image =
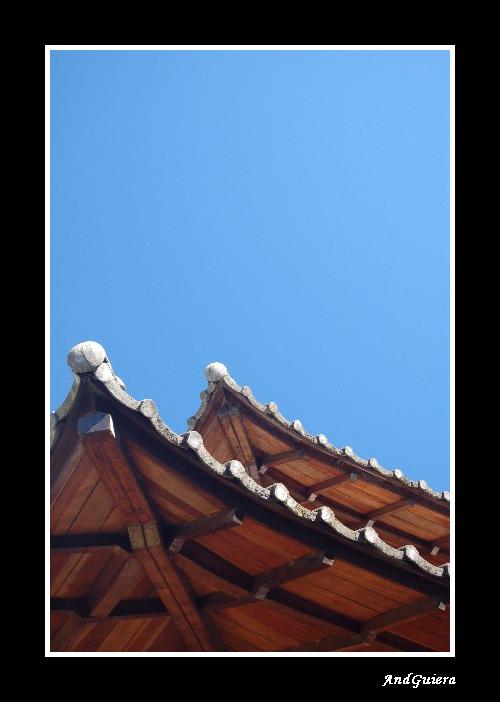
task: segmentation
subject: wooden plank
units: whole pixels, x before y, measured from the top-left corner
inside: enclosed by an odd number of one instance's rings
[[[423,595],[409,588],[380,577],[362,568],[354,566],[338,558],[335,563],[335,578],[344,580],[346,587],[352,588],[354,593],[359,587],[364,591],[368,590],[373,596],[394,601],[394,607],[410,603],[422,599]],[[389,604],[386,609],[392,608]]]
[[[84,598],[77,599],[71,598],[56,598],[50,598],[50,608],[52,613],[65,614],[72,612],[82,619],[97,622],[107,621],[109,619],[159,619],[169,616],[160,598],[136,600],[121,600],[110,613],[103,616],[91,616],[88,600]]]
[[[233,458],[241,461],[249,474],[258,482],[260,481],[255,458],[254,453],[250,444],[238,409],[229,405],[224,405],[217,413],[221,426],[233,452]]]
[[[382,632],[377,635],[377,641],[384,643],[400,651],[407,652],[431,652],[434,650],[427,647],[408,640],[391,632]]]
[[[296,636],[292,636],[282,630],[277,629],[257,608],[246,607],[223,611],[216,616],[223,617],[241,626],[246,628],[254,634],[257,634],[266,638],[267,640],[275,642],[278,648],[300,644],[300,640]]]
[[[68,557],[60,564],[56,571],[55,567],[51,572],[51,587],[50,589],[51,595],[55,595],[62,586],[68,577],[77,565],[82,557],[82,553],[77,553],[73,554],[68,554]]]
[[[359,477],[354,473],[346,473],[342,475],[333,477],[317,483],[309,487],[306,494],[306,499],[311,502],[315,501],[319,493],[324,490],[346,482],[353,482]]]
[[[50,649],[55,652],[59,652],[64,650],[71,651],[81,638],[84,631],[84,626],[85,622],[76,614],[73,612],[68,612],[66,619],[51,639]]]
[[[69,457],[65,462],[51,484],[50,493],[50,506],[53,507],[60,494],[72,476],[79,464],[84,453],[84,449],[81,443],[78,442]]]
[[[334,597],[336,596],[351,600],[373,611],[374,614],[383,612],[398,606],[403,603],[407,603],[410,600],[392,598],[389,592],[372,591],[369,582],[365,582],[361,585],[352,582],[337,574],[336,567],[331,572],[323,573],[319,573],[313,578],[308,578],[308,582],[315,587],[320,588]]]
[[[374,520],[383,515],[393,514],[406,508],[411,507],[415,504],[415,498],[405,498],[395,502],[387,505],[378,509],[373,510],[365,515],[366,519],[373,522]]]
[[[136,465],[142,480],[147,478],[149,484],[153,485],[168,499],[174,502],[178,506],[194,513],[195,518],[212,514],[225,508],[226,504],[215,497],[210,490],[202,487],[182,473],[171,469],[169,455],[163,452],[161,456],[153,456],[149,450],[141,448],[127,436],[124,443],[128,450],[131,457],[131,462]],[[190,517],[184,517],[181,521],[187,521]]]
[[[124,452],[116,440],[112,417],[108,414],[96,412],[79,419],[79,431],[85,446],[93,457],[101,476],[127,521],[130,540],[136,556],[144,568],[159,596],[184,637],[189,648],[194,651],[211,651],[215,649],[208,625],[197,609],[194,596],[189,591],[189,583],[164,550],[154,512],[143,492],[135,475],[135,471],[131,464],[131,457]],[[105,595],[106,608],[110,605]]]
[[[245,590],[253,596],[265,594],[260,592],[260,587],[265,588],[265,593],[268,598],[297,610],[351,630],[353,626],[357,626],[357,620],[351,619],[342,614],[315,604],[291,592],[283,590],[276,585],[301,577],[315,570],[327,568],[331,565],[327,559],[326,564],[324,554],[314,554],[298,559],[296,566],[288,564],[253,578],[230,563],[213,554],[196,542],[185,545],[187,550],[183,554],[211,572]],[[212,593],[199,599],[200,608],[204,611],[219,611],[251,602],[250,595],[239,595],[231,597],[223,593]]]
[[[140,562],[135,557],[130,557],[124,561],[117,561],[114,557],[100,578],[98,583],[90,599],[90,617],[106,617],[116,606],[120,600],[125,599],[126,595],[138,578],[144,572]]]
[[[178,629],[173,621],[172,621],[160,630],[160,632],[150,644],[147,649],[148,652],[162,652],[169,651],[182,652],[189,650]]]
[[[322,494],[317,497],[321,505],[329,506],[341,520],[354,529],[366,526],[366,514],[359,512],[344,504],[324,494]],[[309,488],[288,477],[283,475],[278,469],[272,468],[267,468],[266,477],[269,476],[269,484],[275,481],[284,482],[289,490],[290,495],[299,503],[305,503]],[[408,533],[389,524],[381,523],[379,529],[383,528],[386,533],[397,537],[403,539],[403,544],[411,543],[424,552],[429,548],[429,542]]]
[[[197,538],[204,535],[241,525],[243,522],[243,514],[234,509],[220,511],[214,515],[192,522],[187,523],[177,526],[172,529],[165,540],[165,544],[169,551],[174,552],[179,552],[187,541]]]
[[[343,637],[334,636],[326,637],[314,643],[305,644],[292,649],[284,649],[288,651],[342,651],[373,641],[379,632],[395,624],[408,623],[426,615],[431,611],[441,606],[440,598],[432,597],[412,604],[397,608],[376,616],[360,625],[357,633]]]
[[[248,593],[244,589],[221,578],[181,554],[176,554],[176,562],[186,574],[196,592],[199,598],[215,592],[220,591],[235,597],[239,597]]]
[[[169,616],[158,619],[144,619],[142,627],[138,630],[134,636],[124,648],[123,651],[135,651],[140,652],[147,651],[149,647],[165,628],[172,622]]]
[[[256,463],[253,451],[249,443],[244,426],[243,426],[239,410],[235,407],[230,405],[224,405],[217,413],[221,426],[232,447],[242,459],[242,463],[246,466]]]
[[[62,597],[66,597],[79,596],[81,593],[81,582],[82,578],[88,580],[90,564],[93,554],[89,553],[80,554],[78,561],[68,574],[63,583],[56,589],[52,590],[53,594]],[[92,575],[91,570],[89,575]]]
[[[302,449],[294,449],[294,450],[282,452],[275,454],[269,454],[259,459],[260,466],[259,471],[262,472],[262,466],[273,466],[278,465],[281,463],[286,463],[297,458],[301,458],[305,455],[305,451]]]
[[[225,415],[218,417],[226,437],[231,447],[233,454],[233,458],[239,460],[244,459],[238,439],[230,420],[229,416]]]
[[[252,588],[254,595],[257,600],[264,599],[271,589],[283,584],[303,577],[330,567],[333,563],[333,559],[328,558],[324,551],[319,552],[314,552],[290,561],[278,567],[269,570],[255,577],[253,581]]]
[[[432,555],[435,555],[440,549],[449,551],[450,543],[450,533],[440,538],[432,540]],[[434,550],[437,548],[437,551]]]
[[[265,548],[260,549],[255,547],[253,543],[246,538],[245,529],[232,529],[207,535],[199,538],[197,542],[201,544],[217,555],[232,563],[240,569],[253,575],[257,575],[264,571],[282,564],[284,559]]]
[[[416,488],[411,487],[375,472],[371,468],[361,466],[347,456],[337,457],[332,455],[328,450],[304,437],[278,423],[269,416],[257,410],[244,398],[229,388],[227,391],[228,399],[244,412],[244,417],[247,433],[253,445],[257,445],[254,439],[254,433],[260,436],[263,431],[273,439],[290,444],[299,444],[308,456],[313,456],[325,464],[325,468],[331,466],[346,473],[350,471],[357,473],[362,480],[393,492],[411,497],[415,497],[417,504],[421,504],[438,513],[449,515],[449,503],[431,496]]]
[[[80,461],[65,485],[63,490],[60,491],[51,509],[50,517],[51,533],[66,533],[77,515],[98,482],[99,476],[91,460],[87,455],[84,455]]]
[[[404,606],[400,607],[377,616],[363,625],[363,631],[377,632],[381,631],[396,623],[408,623],[426,615],[430,612],[436,609],[443,609],[444,603],[437,597],[429,598]]]
[[[345,629],[339,627],[331,622],[324,619],[320,619],[301,610],[293,609],[268,597],[262,604],[268,611],[272,611],[276,613],[281,617],[287,621],[296,621],[305,625],[311,630],[318,632],[318,638],[328,635],[345,633]],[[287,593],[283,589],[281,592]],[[275,591],[280,592],[280,590]]]
[[[316,619],[327,622],[348,631],[355,632],[359,632],[359,624],[358,620],[336,611],[318,604],[295,593],[278,587],[277,589],[269,593],[269,599],[277,602],[291,609],[305,614]]]
[[[97,622],[92,622],[90,625],[88,630],[83,638],[79,642],[78,647],[78,651],[85,652],[96,652],[101,643],[113,629],[116,623],[115,619],[107,619]]]
[[[52,553],[62,553],[66,552],[81,553],[86,553],[101,549],[107,549],[111,552],[117,553],[122,553],[122,557],[126,557],[126,553],[131,551],[130,541],[127,535],[118,533],[99,533],[95,534],[76,534],[54,535],[50,536],[50,547]]]
[[[114,503],[110,495],[103,484],[102,480],[99,480],[76,516],[73,520],[69,529],[69,533],[79,533],[98,532],[110,514],[114,507]]]
[[[133,472],[129,463],[116,439],[111,415],[97,412],[86,415],[79,420],[78,427],[82,442],[92,458],[102,480],[110,495],[128,523],[143,523],[153,521],[154,517],[152,510]]]
[[[121,652],[133,638],[142,626],[143,622],[139,619],[118,620],[110,633],[106,636],[100,644],[97,649],[98,652]]]
[[[206,621],[198,609],[195,597],[191,591],[187,579],[172,559],[172,554],[167,555],[161,543],[159,532],[157,526],[153,523],[139,527],[129,528],[134,553],[141,562],[159,596],[185,640],[190,650],[195,651],[215,651],[216,647]]]
[[[182,555],[216,576],[251,593],[253,581],[252,576],[242,570],[229,561],[219,556],[196,541],[186,542],[182,550]]]
[[[199,505],[194,506],[183,501],[174,494],[158,484],[145,475],[143,475],[143,482],[144,486],[160,513],[168,524],[174,525],[196,521],[205,517],[210,516],[220,510],[213,506],[208,507],[204,506],[201,510]]]
[[[200,610],[207,613],[240,606],[251,603],[256,601],[253,593],[246,594],[241,596],[232,596],[220,591],[218,591],[198,598],[198,606]]]
[[[246,623],[243,624],[232,619],[231,617],[227,616],[227,612],[214,613],[214,619],[217,626],[222,632],[223,636],[227,632],[236,636],[251,645],[253,650],[275,651],[280,649],[280,639],[276,640],[277,636],[270,638],[257,631]]]

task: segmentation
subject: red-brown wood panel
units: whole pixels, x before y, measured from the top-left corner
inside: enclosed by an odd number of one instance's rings
[[[169,467],[167,463],[161,463],[144,450],[127,441],[130,451],[140,473],[147,478],[150,484],[156,485],[163,490],[166,500],[168,495],[174,496],[181,502],[205,516],[212,514],[224,508],[224,504],[210,493],[204,490]]]
[[[99,477],[91,459],[85,454],[80,461],[77,467],[59,495],[51,510],[51,533],[56,534],[65,534],[68,530],[89,496],[98,482]]]

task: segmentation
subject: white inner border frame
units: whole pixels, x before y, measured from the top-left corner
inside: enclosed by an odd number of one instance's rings
[[[333,657],[337,656],[360,657],[432,657],[455,657],[455,577],[453,565],[455,561],[455,339],[455,88],[455,45],[198,45],[45,45],[45,272],[45,343],[46,353],[45,386],[46,417],[45,432],[45,585],[45,657],[272,657]],[[452,567],[450,582],[450,651],[426,653],[408,652],[389,653],[377,652],[310,652],[297,653],[265,652],[244,653],[234,652],[156,652],[50,652],[50,181],[50,51],[71,51],[140,51],[209,51],[267,51],[271,50],[280,51],[389,51],[448,51],[450,60],[450,492],[451,496],[450,517],[450,560]]]

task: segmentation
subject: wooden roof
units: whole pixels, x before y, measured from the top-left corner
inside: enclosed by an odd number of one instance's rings
[[[443,562],[442,551],[423,555],[408,536],[415,531],[420,543],[430,544],[428,522],[441,526],[446,514],[412,496],[420,489],[376,472],[380,483],[369,481],[344,454],[338,457],[299,432],[297,442],[287,426],[276,426],[235,387],[225,373],[216,379],[196,420],[198,429],[178,436],[160,419],[153,401],[130,398],[100,345],[89,342],[74,347],[67,358],[76,377],[68,397],[52,418],[51,519],[51,651],[231,651],[238,652],[365,651],[449,651],[449,565]],[[407,499],[408,489],[420,511],[395,528],[383,506],[390,498]],[[346,509],[342,514],[322,497],[332,495]],[[449,502],[426,493],[441,508]],[[345,488],[364,486],[354,497]],[[347,470],[359,477],[341,481]],[[366,526],[366,512],[377,527]],[[432,539],[442,538],[437,526]]]
[[[187,421],[189,428],[200,432],[208,449],[221,461],[236,457],[245,465],[252,476],[263,485],[282,480],[298,503],[310,508],[328,505],[344,524],[354,529],[376,524],[379,536],[392,546],[398,547],[412,543],[427,561],[436,565],[443,565],[449,561],[450,537],[450,496],[447,491],[437,492],[423,480],[411,480],[399,469],[389,470],[381,466],[375,458],[362,459],[349,447],[335,448],[324,434],[314,436],[305,431],[300,420],[290,421],[282,417],[275,402],[264,404],[257,402],[249,386],[239,386],[229,375],[224,365],[215,363],[207,367],[208,388],[201,393],[202,403],[197,413]]]

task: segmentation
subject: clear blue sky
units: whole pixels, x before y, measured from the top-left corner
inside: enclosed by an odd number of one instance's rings
[[[449,488],[449,56],[447,51],[295,51],[178,51],[55,51],[51,58],[51,406],[55,410],[72,384],[65,356],[72,345],[84,340],[100,341],[133,397],[155,399],[163,419],[177,432],[186,431],[186,420],[198,407],[207,362],[222,361],[238,383],[250,385],[259,401],[276,401],[287,419],[299,418],[310,433],[325,433],[336,446],[350,445],[363,458],[375,457],[387,468],[396,468],[441,490]]]

